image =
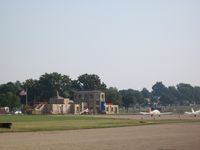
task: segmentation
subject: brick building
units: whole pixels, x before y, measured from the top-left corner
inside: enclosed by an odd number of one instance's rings
[[[102,107],[102,103],[105,103],[105,93],[97,90],[93,91],[78,91],[74,92],[74,96],[73,98],[74,102],[78,104],[82,104],[81,107],[82,107],[81,110],[88,109],[89,109],[90,113],[94,114],[101,113],[104,111]]]

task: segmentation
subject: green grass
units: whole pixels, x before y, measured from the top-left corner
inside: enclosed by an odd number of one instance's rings
[[[160,124],[171,123],[192,122],[200,122],[200,120],[148,120],[140,120],[120,119],[115,119],[99,117],[89,116],[69,115],[58,116],[54,115],[6,115],[4,116],[0,116],[0,122],[12,122],[12,128],[10,129],[0,128],[0,132],[15,132],[36,131],[43,131],[64,130],[69,130],[82,129],[103,128],[117,127],[130,126],[146,125],[151,124]]]

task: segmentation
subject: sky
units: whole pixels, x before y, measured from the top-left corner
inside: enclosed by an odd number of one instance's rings
[[[162,81],[166,86],[175,85],[179,83],[188,83],[194,86],[200,86],[200,1],[198,0],[132,0],[30,0],[0,0],[0,84],[6,83],[10,81],[14,82],[18,80],[22,82],[29,78],[38,79],[42,74],[56,72],[67,75],[74,79],[83,74],[97,74],[108,87],[116,87],[119,89],[126,89],[130,88],[140,90],[145,87],[149,89],[158,81]]]

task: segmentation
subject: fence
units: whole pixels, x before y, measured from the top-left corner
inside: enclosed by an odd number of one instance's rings
[[[176,114],[182,114],[186,111],[189,111],[190,113],[192,107],[195,110],[200,110],[200,105],[192,105],[190,106],[160,106],[157,108],[155,109],[159,109],[162,112],[172,112]],[[127,109],[124,108],[126,107],[119,107],[119,114],[138,114],[140,112],[148,112],[149,107],[142,107],[136,106],[132,106]]]

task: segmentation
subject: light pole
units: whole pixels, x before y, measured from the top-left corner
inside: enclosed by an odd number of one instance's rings
[[[28,104],[28,88],[26,86],[26,107]]]

